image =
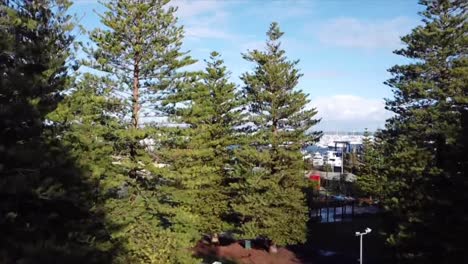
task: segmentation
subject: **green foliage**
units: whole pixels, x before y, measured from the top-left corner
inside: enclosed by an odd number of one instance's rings
[[[426,7],[422,13],[423,23],[402,39],[406,47],[394,53],[414,60],[410,64],[391,67],[390,71],[393,76],[387,83],[394,91],[395,98],[387,101],[387,108],[398,115],[387,121],[386,129],[382,133],[383,143],[381,152],[385,159],[382,173],[388,178],[387,192],[384,203],[390,213],[389,237],[388,241],[397,249],[401,262],[422,263],[454,263],[466,256],[463,240],[464,228],[467,224],[467,217],[464,203],[467,199],[466,156],[467,150],[466,137],[468,96],[466,87],[468,74],[467,46],[468,42],[467,5],[466,1],[437,0],[439,1],[420,1]]]
[[[368,131],[366,130],[364,134],[363,143],[363,147],[362,152],[359,158],[359,164],[357,172],[357,187],[361,195],[379,198],[384,194],[383,190],[385,186],[385,180],[381,173],[381,169],[383,165],[383,158],[379,150],[379,144],[380,144],[378,136],[375,136],[372,140]]]
[[[225,219],[228,213],[228,201],[230,200],[227,183],[230,163],[232,159],[232,151],[230,147],[236,143],[234,127],[240,123],[240,115],[237,110],[241,104],[236,95],[235,85],[229,82],[229,74],[218,53],[212,52],[204,72],[199,74],[199,80],[185,87],[172,96],[168,97],[166,103],[179,104],[184,103],[186,106],[175,108],[173,120],[183,126],[172,129],[171,134],[171,139],[177,139],[166,150],[164,156],[166,163],[171,166],[164,176],[170,181],[166,190],[175,209],[174,216],[170,221],[174,223],[174,227],[182,232],[188,232],[188,229],[194,229],[195,239],[200,238],[200,233],[211,234],[227,231],[229,225]]]
[[[349,172],[355,174],[356,174],[359,168],[360,163],[359,158],[359,154],[356,152],[346,152],[348,153],[344,153],[344,170],[345,172]]]
[[[121,168],[112,164],[115,153],[116,137],[115,132],[122,127],[117,118],[110,114],[121,107],[120,100],[111,96],[109,89],[102,85],[99,78],[90,74],[84,74],[59,105],[56,110],[48,115],[48,119],[55,123],[55,131],[59,136],[62,144],[74,161],[76,166],[83,171],[82,181],[87,182],[94,187],[92,195],[86,198],[92,203],[92,212],[103,215],[104,220],[101,225],[102,240],[95,239],[96,245],[109,253],[117,249],[119,240],[114,239],[112,232],[114,224],[107,214],[106,205],[112,197],[116,197],[124,184],[125,176],[125,171]]]
[[[167,5],[170,0],[151,0],[149,1],[106,1],[102,3],[108,9],[101,17],[101,23],[107,27],[103,29],[95,29],[90,36],[91,40],[96,43],[97,48],[88,48],[87,52],[94,58],[88,65],[113,77],[114,88],[125,95],[125,117],[131,117],[132,126],[138,129],[141,121],[140,113],[143,108],[153,108],[158,102],[159,95],[165,95],[172,89],[177,88],[177,80],[185,74],[178,69],[195,62],[186,53],[180,51],[183,37],[183,28],[176,25],[177,21],[175,14],[176,8]]]
[[[90,98],[86,99],[91,109],[99,109],[110,118],[110,122],[100,119],[97,124],[91,122],[90,126],[96,126],[96,130],[91,132],[94,139],[101,143],[92,145],[88,141],[89,150],[79,149],[82,155],[88,151],[93,152],[87,156],[95,161],[85,160],[96,165],[104,174],[95,173],[94,177],[99,179],[101,187],[102,210],[108,215],[111,241],[120,247],[115,254],[117,262],[128,263],[192,263],[191,254],[181,253],[191,246],[190,236],[171,227],[165,218],[166,210],[159,202],[164,198],[159,189],[160,172],[156,165],[160,159],[157,151],[141,142],[145,139],[153,139],[159,143],[160,129],[142,125],[142,115],[150,114],[160,116],[168,115],[164,109],[159,108],[162,100],[183,84],[183,79],[187,74],[179,69],[194,62],[187,54],[180,51],[183,35],[183,28],[176,25],[175,8],[168,6],[169,0],[152,0],[150,1],[103,1],[106,10],[101,16],[101,21],[105,28],[92,31],[89,38],[96,44],[93,48],[86,47],[85,50],[90,57],[83,64],[97,71],[100,77],[92,77],[96,82],[87,84],[103,90],[103,102]],[[85,131],[76,130],[80,137],[87,137]],[[109,151],[105,158],[93,154]],[[111,108],[105,108],[103,104],[113,103]],[[85,99],[76,99],[79,106]],[[100,90],[95,90],[94,94],[99,94]],[[102,164],[96,160],[104,159]]]
[[[121,142],[125,147],[121,150],[120,156],[127,156],[131,160],[125,163],[129,168],[129,172],[135,177],[136,172],[148,166],[148,164],[141,165],[139,161],[148,160],[147,153],[138,142],[149,136],[149,132],[141,127],[141,114],[156,116],[166,116],[165,112],[155,111],[154,107],[160,105],[160,99],[170,93],[179,86],[179,81],[185,74],[178,69],[195,62],[189,56],[180,51],[183,37],[183,28],[176,25],[177,20],[173,12],[177,10],[173,7],[168,7],[169,0],[153,0],[149,1],[107,1],[102,3],[107,9],[101,17],[101,23],[105,25],[106,29],[94,29],[89,38],[96,44],[96,48],[85,48],[91,58],[85,64],[108,77],[106,81],[109,88],[113,88],[115,94],[121,95],[124,108],[118,113],[125,121],[129,121],[127,129],[121,132],[119,137],[127,142]]]
[[[305,241],[306,235],[307,210],[304,194],[302,190],[306,183],[304,176],[304,164],[300,150],[303,144],[315,141],[318,133],[309,134],[304,133],[319,121],[314,118],[316,113],[315,109],[305,110],[309,102],[306,94],[299,90],[294,89],[302,75],[296,68],[298,61],[288,61],[285,55],[285,51],[281,49],[279,40],[283,34],[276,23],[272,23],[267,33],[268,38],[266,51],[253,50],[243,55],[244,59],[255,64],[254,72],[243,74],[241,78],[245,84],[243,91],[246,100],[245,104],[249,113],[247,123],[242,128],[247,141],[236,150],[237,162],[235,176],[231,185],[233,192],[237,194],[233,200],[232,207],[240,224],[238,228],[242,236],[248,238],[264,236],[281,245],[291,244]]]
[[[68,81],[66,64],[72,59],[70,48],[74,37],[69,34],[72,27],[71,17],[65,14],[69,4],[67,1],[45,1],[42,5],[36,1],[25,3],[21,1],[2,1],[0,7],[1,38],[0,68],[2,72],[1,85],[1,123],[3,130],[2,140],[5,140],[5,144],[9,142],[14,145],[23,138],[31,138],[40,134],[44,117],[49,112],[53,110],[60,99],[59,92],[65,89]],[[55,3],[57,11],[53,12],[50,8]]]
[[[109,259],[96,244],[98,230],[102,227],[102,218],[92,210],[94,185],[83,178],[83,171],[79,169],[61,141],[55,125],[46,116],[55,109],[62,98],[61,92],[67,89],[71,80],[68,75],[74,62],[71,46],[74,38],[70,33],[74,25],[71,18],[67,13],[70,3],[66,1],[0,1],[0,191],[1,195],[0,228],[2,235],[0,239],[0,263],[80,263],[85,260],[90,263],[103,263]]]

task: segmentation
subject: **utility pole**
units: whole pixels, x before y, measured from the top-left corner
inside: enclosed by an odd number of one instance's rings
[[[370,233],[372,230],[370,228],[366,228],[365,231],[366,232],[359,233],[361,232],[356,232],[355,234],[356,236],[360,236],[360,252],[359,263],[362,264],[363,264],[363,236]]]

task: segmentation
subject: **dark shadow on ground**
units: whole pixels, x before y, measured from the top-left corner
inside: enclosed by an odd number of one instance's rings
[[[307,241],[304,245],[297,245],[288,247],[303,263],[326,264],[335,264],[357,263],[359,256],[359,237],[354,236],[356,231],[363,232],[365,228],[370,227],[373,231],[369,234],[364,236],[363,243],[363,258],[366,264],[379,263],[391,263],[388,257],[390,255],[385,246],[385,237],[378,232],[382,226],[382,215],[365,215],[357,217],[356,215],[351,221],[325,223],[321,223],[313,222],[309,223],[309,233]]]
[[[363,251],[365,263],[370,264],[393,263],[388,257],[392,255],[385,246],[385,237],[377,231],[381,228],[383,221],[383,215],[369,215],[355,216],[352,221],[325,223],[309,223],[309,233],[307,243],[300,245],[289,246],[285,248],[279,248],[279,253],[275,255],[268,253],[268,244],[262,239],[251,240],[252,250],[245,249],[245,240],[234,241],[233,239],[220,239],[220,245],[214,245],[210,244],[208,239],[200,241],[194,250],[196,255],[204,260],[204,263],[212,263],[217,260],[223,263],[259,263],[272,263],[323,264],[353,264],[357,263],[359,256],[359,238],[354,235],[357,230],[361,232],[368,227],[374,231],[364,237],[363,244]]]

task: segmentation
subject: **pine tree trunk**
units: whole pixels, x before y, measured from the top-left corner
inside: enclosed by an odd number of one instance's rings
[[[133,87],[132,106],[133,107],[132,112],[132,125],[134,129],[138,129],[139,123],[139,108],[140,110],[139,101],[139,81],[140,77],[139,58],[139,54],[138,51],[135,55],[134,60],[133,83]],[[132,141],[130,145],[130,158],[136,163],[136,143]],[[134,178],[138,169],[134,168],[129,171],[130,177]]]
[[[273,136],[272,145],[273,159],[271,165],[271,173],[273,176],[276,172],[276,165],[278,164],[277,155],[278,150],[277,147],[277,130],[278,132],[277,125],[277,121],[275,117],[273,117],[272,124],[272,130]]]
[[[134,66],[133,87],[133,96],[132,101],[133,105],[132,118],[132,124],[135,129],[137,129],[139,125],[139,112],[140,108],[139,101],[139,80],[140,76],[139,61],[139,55],[138,51],[135,55],[134,62]]]
[[[269,246],[269,253],[274,254],[276,254],[278,251],[276,244],[272,242]]]
[[[211,237],[211,243],[214,244],[219,244],[219,235],[216,233],[214,233]]]

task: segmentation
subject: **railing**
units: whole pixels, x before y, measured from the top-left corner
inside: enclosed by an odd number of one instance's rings
[[[325,200],[326,201],[314,202],[309,205],[309,216],[311,220],[323,223],[334,222],[350,221],[354,217],[355,213],[356,201],[337,201],[333,200],[329,201]]]

